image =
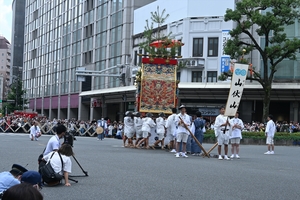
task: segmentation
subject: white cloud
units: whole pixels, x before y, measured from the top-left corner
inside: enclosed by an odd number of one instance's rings
[[[1,10],[0,15],[0,35],[2,35],[8,39],[10,42],[11,40],[11,35],[12,17],[12,0],[0,0],[0,6]]]

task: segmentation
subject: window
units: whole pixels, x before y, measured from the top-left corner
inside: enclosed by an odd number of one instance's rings
[[[138,57],[137,53],[138,55],[137,51],[134,51],[134,64],[136,67],[137,63],[137,55]]]
[[[37,49],[35,49],[31,51],[31,58],[34,59],[36,58],[37,54]]]
[[[202,82],[202,71],[192,71],[192,82]]]
[[[178,46],[177,49],[177,56],[181,56],[182,51],[181,47],[183,46]],[[180,42],[181,44],[181,40],[177,40]]]
[[[87,12],[93,9],[94,5],[94,0],[86,0],[85,3],[85,12]]]
[[[89,52],[84,53],[84,64],[88,64],[92,63],[92,51],[87,51]]]
[[[203,38],[193,38],[193,57],[203,57]]]
[[[35,10],[33,13],[33,20],[36,20],[38,17],[38,10]]]
[[[93,34],[93,29],[94,31],[93,26],[93,24],[91,24],[89,25],[84,28],[85,38],[91,37]]]
[[[37,29],[35,29],[32,33],[32,40],[33,40],[37,38]]]
[[[179,80],[180,82],[181,72],[177,72],[176,76],[177,80]]]
[[[215,71],[207,71],[207,82],[217,82],[217,72]]]
[[[208,57],[217,57],[218,55],[218,46],[219,38],[208,38]]]

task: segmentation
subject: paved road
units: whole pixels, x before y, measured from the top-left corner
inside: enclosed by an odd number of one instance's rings
[[[300,181],[299,168],[299,147],[276,147],[274,155],[262,155],[266,151],[266,146],[241,146],[240,160],[224,161],[213,158],[192,157],[186,158],[177,158],[171,153],[160,150],[143,150],[123,148],[121,140],[107,139],[98,142],[95,138],[76,137],[79,139],[73,144],[76,157],[85,170],[88,171],[89,176],[76,178],[80,183],[72,183],[71,187],[60,186],[56,187],[44,187],[42,191],[45,200],[62,199],[82,200],[105,199],[126,199],[183,199],[187,200],[200,199],[244,199],[298,199]],[[0,171],[9,170],[13,163],[18,163],[24,165],[28,164],[27,168],[33,170],[37,169],[37,157],[43,150],[50,136],[42,136],[38,142],[30,141],[28,135],[16,134],[4,134],[0,133],[0,150]],[[73,175],[84,175],[73,159]],[[210,148],[212,144],[204,144],[206,149]],[[216,154],[216,149],[211,153]]]

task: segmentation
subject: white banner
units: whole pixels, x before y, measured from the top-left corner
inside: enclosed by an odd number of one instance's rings
[[[225,116],[235,116],[236,113],[238,109],[241,99],[245,83],[249,65],[247,64],[241,64],[235,63],[232,79],[230,91],[228,97],[227,103],[226,105]]]
[[[229,57],[229,55],[226,55],[224,51],[226,44],[229,39],[231,39],[231,37],[229,33],[231,31],[227,30],[222,30],[222,41],[221,52],[221,56],[225,57]]]

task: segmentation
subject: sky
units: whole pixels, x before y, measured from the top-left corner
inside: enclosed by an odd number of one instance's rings
[[[12,17],[12,1],[14,0],[0,0],[0,9],[1,7],[0,16],[0,35],[4,36],[9,41],[11,42]]]

